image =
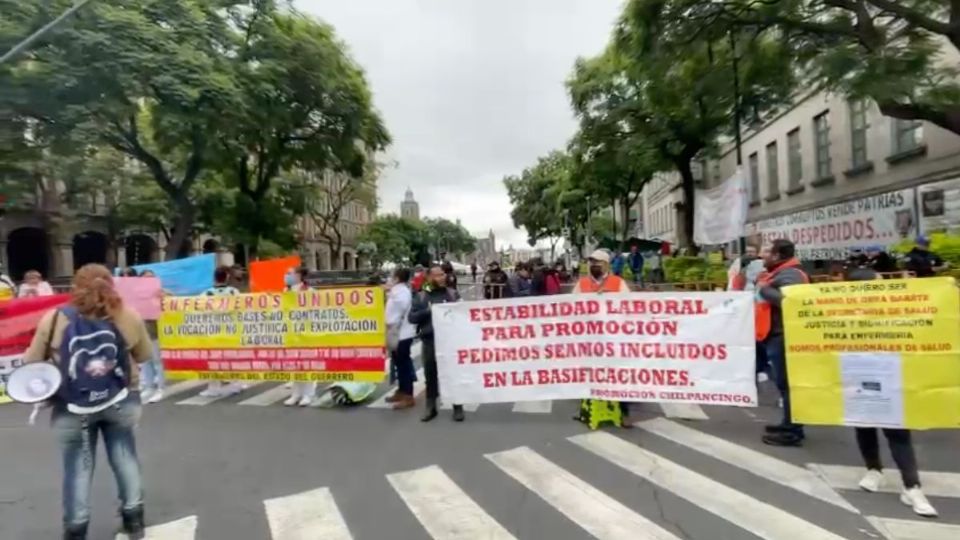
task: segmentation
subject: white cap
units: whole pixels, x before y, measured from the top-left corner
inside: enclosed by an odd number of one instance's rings
[[[610,256],[608,252],[602,249],[598,249],[592,252],[588,258],[588,260],[592,260],[609,263],[610,261]]]

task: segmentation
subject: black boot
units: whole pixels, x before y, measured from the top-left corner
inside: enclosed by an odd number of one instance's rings
[[[122,526],[122,530],[132,539],[141,538],[144,533],[145,526],[144,523],[144,511],[142,506],[131,510],[121,510]]]
[[[87,532],[88,524],[85,523],[81,525],[66,526],[64,530],[63,539],[66,540],[87,540]]]
[[[436,399],[428,398],[426,401],[426,409],[424,414],[421,419],[422,422],[428,422],[432,420],[437,416]]]
[[[465,418],[463,407],[462,405],[453,405],[453,420],[457,422],[463,422]]]

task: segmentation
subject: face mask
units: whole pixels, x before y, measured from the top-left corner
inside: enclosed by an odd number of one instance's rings
[[[590,275],[597,279],[602,278],[605,272],[603,266],[598,265],[590,266]]]
[[[291,287],[295,285],[296,285],[295,275],[291,274],[286,274],[284,277],[284,281],[286,285]]]

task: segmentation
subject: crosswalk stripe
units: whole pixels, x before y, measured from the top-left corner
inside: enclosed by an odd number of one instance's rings
[[[352,540],[352,536],[342,515],[339,510],[331,492],[328,488],[321,488],[298,494],[265,500],[264,504],[273,540]]]
[[[695,404],[679,403],[665,403],[658,403],[665,416],[671,418],[675,418],[691,420],[708,420],[709,418],[700,406]]]
[[[927,521],[905,520],[868,516],[867,520],[888,540],[955,540],[960,538],[960,525],[938,523]]]
[[[537,401],[523,401],[515,402],[512,412],[517,413],[540,414],[549,414],[552,410],[552,400],[539,400]]]
[[[198,521],[196,516],[189,516],[178,520],[146,528],[144,536],[136,538],[143,540],[195,540]],[[130,540],[128,535],[124,533],[120,533],[115,536],[115,540]]]
[[[386,398],[391,395],[397,390],[397,386],[392,386],[379,398],[366,406],[370,408],[391,408],[393,404],[386,402]],[[417,396],[425,390],[425,376],[422,368],[417,371],[417,380],[414,384],[413,395]]]
[[[628,471],[651,482],[757,536],[766,540],[844,540],[843,538],[814,524],[668,460],[608,433],[597,432],[570,437],[570,441]]]
[[[239,402],[238,405],[255,406],[267,406],[272,405],[287,398],[291,393],[291,389],[282,384],[273,387],[252,397]]]
[[[433,465],[421,469],[387,475],[387,480],[434,540],[515,540],[517,539],[490,516],[446,475],[441,468]]]
[[[775,458],[760,452],[702,432],[663,418],[659,418],[634,424],[639,428],[758,476],[855,513],[860,512],[829,486],[825,481],[812,471]]]
[[[236,395],[238,393],[230,393],[225,392],[210,396],[196,395],[186,399],[177,402],[177,405],[202,406],[208,405],[211,403]],[[247,388],[253,388],[263,383],[261,382],[254,382],[250,383],[246,383]]]
[[[640,515],[527,447],[520,447],[515,449],[486,455],[488,459],[507,474],[540,497],[598,540],[679,540],[676,536]]]
[[[820,464],[810,464],[809,467],[835,489],[848,490],[860,490],[859,483],[866,471],[863,467]],[[924,494],[930,496],[960,498],[960,473],[920,471],[920,478]],[[899,493],[903,487],[899,472],[895,469],[887,469],[883,471],[884,481],[880,490],[889,493]]]
[[[166,401],[173,397],[196,389],[207,385],[209,381],[195,380],[186,380],[165,387],[163,391],[164,393],[161,401]]]

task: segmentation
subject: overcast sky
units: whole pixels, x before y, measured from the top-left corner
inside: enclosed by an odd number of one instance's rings
[[[296,0],[297,7],[332,24],[366,72],[378,107],[394,140],[388,156],[398,164],[381,178],[379,189],[381,213],[397,213],[406,188],[411,187],[420,205],[421,215],[461,219],[465,227],[476,235],[493,229],[502,245],[525,246],[526,234],[513,228],[509,215],[510,205],[501,180],[504,175],[518,173],[548,151],[564,146],[576,128],[563,85],[577,57],[595,55],[603,50],[619,11],[621,0]]]

